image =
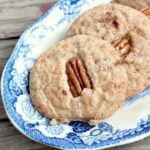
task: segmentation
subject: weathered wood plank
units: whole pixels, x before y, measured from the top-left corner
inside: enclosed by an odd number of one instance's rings
[[[115,148],[111,148],[108,150],[150,150],[150,137],[145,139],[141,141],[139,141],[131,144],[120,146]]]
[[[18,39],[11,39],[9,40],[0,40],[0,60],[3,59],[8,59],[16,43]]]
[[[0,73],[1,73],[9,57],[11,53],[14,48],[17,41],[17,39],[12,39],[10,40],[0,40]]]
[[[33,141],[32,141],[19,133],[12,125],[8,120],[5,120],[0,122],[0,149],[3,150],[41,150],[39,149],[44,150],[48,149],[48,147],[41,144],[37,143]],[[49,150],[53,150],[55,149],[49,148]]]
[[[12,51],[17,41],[17,39],[13,39],[9,40],[0,40],[0,79],[1,77],[2,71]],[[4,108],[1,97],[1,92],[0,95],[0,120],[6,119],[7,118]]]
[[[46,2],[46,3],[50,2],[54,2],[57,0],[44,0],[44,1],[43,3],[43,0],[23,0],[25,1],[19,0],[0,0],[0,7],[6,7],[4,6],[9,7],[13,7],[11,6],[15,7],[22,6],[22,7],[32,5],[40,5],[44,3]]]
[[[7,119],[7,116],[2,102],[1,95],[0,96],[0,123],[1,121],[2,120]]]
[[[1,39],[20,36],[21,33],[38,18],[54,4],[57,0],[24,0],[26,1],[18,0],[9,0],[11,1],[5,0],[1,0],[0,3],[0,39]]]

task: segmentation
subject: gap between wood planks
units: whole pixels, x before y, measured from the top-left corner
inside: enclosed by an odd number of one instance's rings
[[[28,0],[24,1],[20,0],[1,0],[0,3],[0,39],[4,39],[13,37],[17,37],[20,36],[21,33],[44,13],[58,0]]]

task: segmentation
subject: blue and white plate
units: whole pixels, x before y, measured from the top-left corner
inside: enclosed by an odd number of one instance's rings
[[[115,146],[130,143],[144,138],[150,135],[150,88],[148,88],[142,93],[138,96],[125,103],[119,111],[115,113],[112,117],[100,123],[96,126],[93,126],[83,122],[79,121],[74,121],[67,124],[63,124],[51,125],[49,120],[44,117],[36,111],[31,102],[29,95],[28,83],[30,71],[35,62],[35,61],[40,54],[55,43],[61,40],[64,36],[66,32],[71,24],[80,14],[89,9],[99,4],[106,3],[111,0],[61,0],[56,4],[42,17],[31,27],[24,32],[17,44],[5,68],[3,73],[1,87],[3,100],[6,111],[8,116],[15,127],[25,135],[30,138],[38,142],[54,147],[67,150],[68,149],[101,149]]]

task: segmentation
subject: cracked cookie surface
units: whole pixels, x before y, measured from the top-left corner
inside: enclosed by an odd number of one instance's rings
[[[33,103],[38,110],[44,115],[49,118],[58,120],[63,121],[67,121],[80,119],[82,120],[94,122],[99,120],[104,119],[112,115],[121,105],[124,101],[126,97],[128,80],[126,70],[124,65],[120,63],[121,58],[118,52],[114,49],[112,45],[104,41],[92,36],[84,35],[78,35],[71,38],[66,39],[60,42],[56,45],[45,52],[39,57],[31,72],[30,79],[30,95]]]
[[[128,98],[132,97],[138,94],[142,91],[148,86],[150,85],[150,48],[147,46],[150,41],[150,20],[145,15],[138,11],[132,8],[118,4],[112,3],[113,4],[100,5],[87,11],[76,20],[70,28],[68,32],[66,37],[70,37],[77,34],[81,34],[92,35],[103,39],[107,41],[113,45],[120,54],[123,60],[126,64],[126,67],[128,71],[128,75],[129,81],[127,97]],[[125,39],[127,38],[131,39],[128,41]],[[136,40],[139,43],[135,43]]]
[[[150,46],[150,41],[148,40],[146,40],[141,36],[134,32],[129,32],[128,36],[127,37],[129,41],[130,44],[129,49],[130,49],[129,52],[123,61],[126,65],[127,72],[129,83],[127,95],[129,96],[133,96],[138,93],[145,89],[146,87],[150,85]]]

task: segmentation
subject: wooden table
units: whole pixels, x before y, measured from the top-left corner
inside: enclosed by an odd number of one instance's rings
[[[50,7],[56,0],[0,0],[0,78],[5,65],[17,41],[17,40],[23,31],[30,25]],[[1,97],[0,98],[0,149],[3,150],[52,150],[52,148],[48,148],[48,147],[30,140],[24,136],[14,128],[8,119],[5,112],[2,102]],[[117,148],[112,148],[108,150],[150,150],[150,138],[148,138],[144,140],[136,143],[124,146],[121,146]]]

